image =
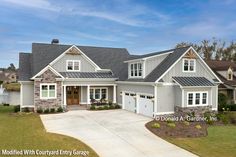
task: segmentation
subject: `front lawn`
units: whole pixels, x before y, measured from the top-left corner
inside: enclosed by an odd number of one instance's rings
[[[208,135],[207,137],[195,138],[163,138],[166,140],[176,145],[196,154],[202,157],[235,157],[236,155],[236,126],[212,126],[208,128]]]
[[[90,148],[85,144],[78,140],[73,138],[57,134],[47,133],[44,128],[39,116],[37,114],[29,113],[18,114],[12,113],[14,108],[7,106],[0,106],[0,149],[13,150],[11,149],[22,150],[26,149],[29,150],[68,150],[89,151],[89,157],[98,157],[98,155]],[[1,152],[0,155],[1,157]],[[62,155],[65,156],[67,155]]]
[[[216,122],[211,125],[207,125],[207,128],[203,122],[199,123],[199,129],[195,126],[197,122],[174,122],[170,121],[170,122],[153,121],[146,124],[146,126],[150,131],[171,143],[183,148],[198,155],[202,157],[236,157],[236,128],[235,124],[236,120],[236,112],[224,112],[224,114],[217,114],[221,119],[221,121]],[[167,125],[172,124],[173,126]],[[206,134],[203,132],[207,131]]]

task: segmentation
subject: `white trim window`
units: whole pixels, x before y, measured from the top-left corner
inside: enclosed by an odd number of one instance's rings
[[[141,62],[137,63],[130,63],[129,72],[130,70],[130,77],[133,78],[142,77],[143,75],[143,63],[139,63]]]
[[[188,107],[197,106],[207,106],[208,104],[208,92],[188,92],[187,95],[187,105]]]
[[[196,60],[194,59],[183,59],[183,72],[195,72],[196,70]]]
[[[55,83],[51,84],[50,84],[42,83],[44,84],[40,84],[40,99],[56,99],[57,97],[57,92],[56,85]]]
[[[66,70],[69,71],[80,71],[80,67],[81,63],[80,65],[80,60],[67,60],[66,63]]]
[[[107,100],[108,98],[108,88],[103,87],[99,88],[100,87],[96,87],[94,88],[90,88],[90,99],[93,99],[98,100],[103,99]]]

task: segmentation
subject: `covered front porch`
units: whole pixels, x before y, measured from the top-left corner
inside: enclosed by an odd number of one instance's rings
[[[85,106],[89,105],[95,101],[99,101],[102,99],[108,102],[116,103],[116,84],[81,84],[65,85],[66,84],[62,85],[62,99],[63,105],[64,107],[73,106],[83,106],[81,105]]]

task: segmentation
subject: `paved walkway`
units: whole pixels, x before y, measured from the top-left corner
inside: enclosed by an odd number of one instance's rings
[[[41,118],[46,129],[49,132],[57,133],[67,135],[79,139],[87,144],[92,148],[102,157],[195,157],[197,156],[187,151],[167,142],[164,140],[156,136],[147,130],[144,125],[152,119],[123,110],[95,111],[78,110],[76,111],[71,111],[61,114],[41,115]]]

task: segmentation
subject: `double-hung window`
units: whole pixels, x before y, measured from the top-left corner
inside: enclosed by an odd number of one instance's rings
[[[143,64],[141,63],[131,63],[130,66],[130,77],[142,77],[143,75]]]
[[[101,99],[107,99],[108,97],[108,89],[106,88],[90,88],[90,99],[100,100]]]
[[[201,106],[208,105],[207,102],[208,96],[208,92],[188,92],[187,96],[188,100],[187,101],[187,105],[188,107],[195,106]]]
[[[57,92],[56,91],[56,84],[40,84],[40,99],[55,99],[56,97]]]
[[[196,68],[196,62],[195,64],[196,60],[194,59],[183,59],[183,71],[186,72],[195,72]]]
[[[67,60],[67,66],[66,64],[67,68],[66,66],[67,71],[80,71],[80,61],[78,60]]]

